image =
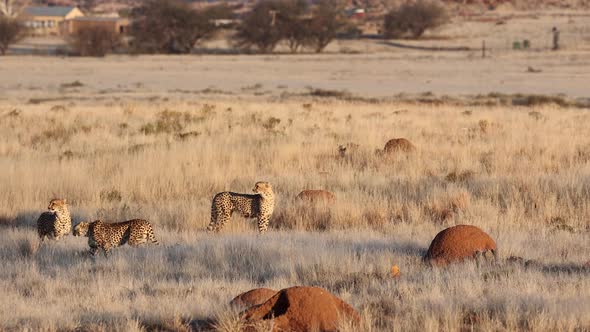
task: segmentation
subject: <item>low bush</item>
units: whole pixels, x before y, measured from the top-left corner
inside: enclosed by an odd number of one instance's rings
[[[77,55],[84,56],[102,57],[114,51],[121,43],[120,36],[113,30],[99,26],[89,26],[91,27],[86,27],[79,30],[73,34],[69,41],[70,46]]]
[[[384,19],[384,33],[386,38],[396,38],[407,37],[418,38],[422,36],[426,30],[436,28],[444,24],[448,23],[450,19],[444,6],[436,2],[428,0],[420,0],[414,3],[406,3],[388,13]]]

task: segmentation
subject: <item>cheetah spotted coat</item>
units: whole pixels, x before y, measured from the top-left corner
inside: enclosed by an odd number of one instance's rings
[[[132,220],[115,223],[105,223],[99,220],[92,222],[80,222],[74,229],[74,236],[85,236],[89,238],[88,242],[91,254],[94,255],[101,248],[106,256],[111,248],[117,247],[126,244],[134,246],[146,243],[149,239],[152,243],[159,244],[155,237],[152,225],[148,221],[141,219],[134,219]]]
[[[48,238],[53,238],[57,240],[71,232],[72,224],[69,210],[65,199],[54,199],[50,201],[48,208],[49,211],[41,214],[37,221],[37,229],[39,237],[43,241]]]
[[[262,233],[266,232],[271,217],[274,210],[274,194],[270,183],[264,182],[257,182],[253,191],[257,194],[246,194],[231,192],[222,192],[215,195],[212,202],[211,213],[211,220],[207,229],[210,231],[219,232],[230,219],[233,212],[238,212],[245,218],[257,218],[259,232]]]

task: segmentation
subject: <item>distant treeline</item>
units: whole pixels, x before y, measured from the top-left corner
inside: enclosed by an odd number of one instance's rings
[[[349,19],[342,2],[333,0],[317,0],[312,3],[307,0],[264,0],[257,3],[248,11],[237,17],[233,8],[223,3],[196,10],[189,2],[180,0],[144,0],[124,13],[131,21],[128,34],[124,36],[100,26],[90,26],[79,30],[67,39],[71,49],[69,53],[85,56],[102,56],[114,52],[124,52],[138,54],[184,54],[191,53],[199,42],[209,39],[220,30],[227,30],[225,35],[237,51],[251,53],[272,53],[279,44],[285,44],[292,54],[304,50],[320,53],[338,36],[355,37],[360,35],[360,30],[353,21]],[[448,18],[444,7],[429,0],[420,0],[400,6],[390,11],[384,18],[382,35],[389,38],[418,38],[428,29],[436,27],[447,22]],[[0,17],[0,53],[5,52],[8,46],[23,37],[25,30],[14,20]],[[84,6],[94,6],[98,0],[83,0]]]

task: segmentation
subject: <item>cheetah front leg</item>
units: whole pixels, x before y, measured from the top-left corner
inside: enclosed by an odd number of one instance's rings
[[[270,217],[268,216],[259,216],[258,219],[258,225],[259,233],[265,233],[267,230],[270,219]]]

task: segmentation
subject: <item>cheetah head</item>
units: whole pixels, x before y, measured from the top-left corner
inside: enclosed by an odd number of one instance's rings
[[[87,236],[87,235],[89,228],[90,223],[85,221],[81,221],[74,227],[73,231],[73,235],[76,236]]]
[[[338,146],[338,150],[339,156],[343,158],[348,156],[352,153],[356,153],[359,149],[359,145],[355,143],[351,142]]]
[[[49,210],[54,212],[60,209],[65,206],[67,205],[66,199],[52,199],[49,204],[48,208]]]
[[[269,197],[267,196],[272,196],[273,193],[271,184],[267,182],[257,182],[254,187],[253,190],[255,193],[259,194],[265,198]]]

